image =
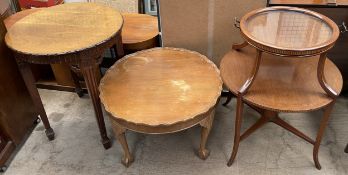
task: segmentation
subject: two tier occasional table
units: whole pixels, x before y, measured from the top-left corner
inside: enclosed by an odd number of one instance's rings
[[[222,89],[222,81],[217,67],[207,58],[199,53],[181,49],[171,48],[155,48],[148,50],[142,51],[126,56],[114,64],[107,72],[100,84],[100,98],[110,116],[115,135],[118,140],[122,145],[125,155],[122,159],[122,163],[128,167],[134,159],[129,151],[125,135],[125,130],[130,130],[142,133],[155,134],[161,134],[177,132],[191,127],[198,124],[202,126],[201,141],[199,152],[199,158],[206,159],[210,153],[205,147],[208,135],[212,127],[216,105]]]
[[[121,49],[123,49],[120,33],[123,22],[121,14],[117,11],[109,7],[93,3],[69,3],[39,10],[21,19],[11,26],[6,35],[5,40],[7,45],[13,52],[24,80],[33,100],[37,111],[43,121],[46,131],[46,135],[50,140],[54,139],[54,132],[50,125],[40,97],[35,85],[35,82],[29,64],[42,64],[65,63],[79,65],[86,82],[87,87],[92,100],[103,144],[106,149],[110,147],[111,143],[107,135],[100,102],[98,89],[97,89],[99,81],[95,75],[100,57],[106,49],[116,44]]]
[[[233,50],[226,54],[220,65],[222,78],[224,82],[229,89],[237,98],[237,104],[235,126],[235,133],[233,151],[227,166],[231,166],[236,157],[240,141],[246,138],[256,130],[268,122],[272,122],[286,129],[310,143],[314,145],[313,156],[316,168],[321,169],[318,159],[318,154],[320,143],[332,109],[337,97],[342,89],[342,77],[338,69],[326,56],[327,51],[332,48],[339,35],[339,30],[336,24],[328,18],[320,14],[305,9],[285,7],[273,7],[253,11],[245,15],[241,20],[239,24],[242,36],[246,41],[242,44],[233,46]],[[312,139],[284,121],[277,115],[281,112],[304,112],[318,109],[324,109],[324,114],[320,124],[316,139]],[[241,134],[242,115],[244,103],[248,105],[260,113],[262,117],[252,126],[246,132]]]

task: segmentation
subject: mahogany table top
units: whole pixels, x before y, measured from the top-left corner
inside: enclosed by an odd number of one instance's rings
[[[82,50],[93,47],[106,41],[115,36],[121,28],[123,24],[123,20],[121,14],[112,8],[100,4],[92,3],[69,3],[42,9],[23,18],[14,24],[8,31],[5,38],[6,44],[12,49],[20,53],[24,53],[30,55],[56,55],[69,53]]]
[[[190,120],[202,114],[205,114],[215,106],[222,90],[222,81],[218,70],[214,63],[204,56],[198,53],[182,49],[170,48],[155,48],[149,50],[141,51],[127,56],[115,63],[107,72],[100,84],[100,97],[107,111],[112,114],[112,117],[131,123],[149,126],[170,125]]]
[[[244,97],[243,95],[243,100],[263,109],[284,112],[300,112],[314,110],[328,105],[333,99],[329,97],[321,87],[317,78],[317,68],[319,56],[305,58],[291,57],[286,57],[280,58],[276,56],[265,53],[264,52],[258,73],[253,84]],[[220,65],[221,75],[226,85],[232,93],[237,94],[238,91],[248,78],[253,69],[256,53],[256,49],[248,46],[239,51],[233,50],[227,53],[222,60]],[[340,93],[343,83],[342,77],[337,67],[327,58],[324,71],[327,82],[336,92]]]
[[[158,21],[157,17],[152,16],[144,14],[130,13],[123,13],[122,15],[124,19],[124,25],[122,31],[122,42],[125,44],[131,44],[144,42],[152,39],[156,37],[159,33],[158,25]]]

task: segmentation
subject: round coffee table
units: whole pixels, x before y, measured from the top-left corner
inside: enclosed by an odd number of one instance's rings
[[[98,60],[105,50],[116,44],[118,48],[123,49],[120,33],[122,27],[123,21],[121,14],[117,11],[109,7],[94,3],[69,3],[65,4],[41,9],[37,11],[28,11],[29,15],[24,12],[21,13],[25,16],[10,27],[5,37],[5,41],[7,45],[13,52],[24,80],[36,107],[36,109],[42,120],[46,129],[46,134],[50,140],[54,139],[54,132],[50,125],[40,97],[35,85],[35,81],[30,68],[30,63],[39,64],[68,63],[68,64],[79,65],[86,82],[87,87],[92,100],[103,144],[105,148],[109,148],[111,143],[107,135],[104,121],[97,87],[99,81],[95,74],[98,65]]]
[[[211,129],[214,117],[215,107],[220,96],[222,88],[222,84],[217,67],[206,57],[198,53],[182,49],[170,48],[156,48],[148,50],[142,51],[126,56],[114,64],[107,72],[100,84],[100,97],[105,107],[106,111],[110,113],[110,118],[116,137],[123,147],[125,154],[121,162],[128,167],[134,159],[129,151],[125,136],[126,129],[138,132],[152,134],[161,134],[177,132],[191,127],[198,124],[202,125],[201,142],[199,152],[199,158],[204,159],[208,158],[209,152],[205,147],[208,135]]]
[[[268,122],[273,122],[314,145],[313,154],[313,159],[317,168],[321,168],[318,158],[318,154],[320,143],[332,109],[338,96],[342,89],[343,81],[339,70],[327,57],[327,51],[331,49],[338,38],[339,34],[338,26],[330,19],[320,14],[305,9],[286,7],[272,7],[253,11],[245,15],[240,22],[239,26],[245,42],[241,44],[233,46],[233,50],[225,55],[220,64],[222,78],[225,84],[234,95],[237,96],[237,103],[235,127],[235,134],[233,150],[227,166],[231,166],[236,157],[240,141],[246,138],[256,130]],[[281,119],[278,115],[281,112],[303,112],[315,110],[324,108],[324,113],[315,141]],[[252,126],[241,135],[241,128],[243,108],[244,102],[261,114],[261,118]]]

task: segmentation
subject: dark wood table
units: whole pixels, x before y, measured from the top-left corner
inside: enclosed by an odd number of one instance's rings
[[[26,85],[35,104],[37,110],[44,124],[49,141],[54,139],[54,132],[50,125],[33,77],[29,64],[43,64],[66,63],[80,66],[81,70],[86,82],[87,87],[92,100],[98,125],[102,140],[103,145],[106,149],[112,146],[106,131],[98,90],[99,79],[95,75],[98,65],[99,59],[105,50],[116,44],[118,49],[123,50],[121,38],[121,30],[123,22],[121,14],[112,8],[98,4],[92,3],[69,3],[48,8],[32,13],[14,24],[8,31],[5,38],[6,44],[13,52]]]
[[[241,44],[233,46],[233,50],[226,54],[222,60],[220,65],[221,73],[224,83],[237,98],[237,103],[233,152],[227,166],[231,166],[236,157],[240,141],[245,139],[256,130],[268,122],[273,122],[303,139],[309,143],[314,145],[313,152],[313,159],[317,169],[321,169],[318,157],[319,148],[331,111],[342,88],[343,82],[341,74],[337,67],[327,58],[327,51],[332,48],[339,35],[339,30],[337,25],[328,18],[320,14],[305,9],[286,7],[274,7],[270,8],[259,9],[246,14],[237,25],[240,29],[245,42]],[[324,109],[324,114],[321,120],[319,129],[315,141],[277,116],[281,112],[305,112],[319,109]],[[241,135],[241,127],[243,115],[243,107],[245,103],[260,113],[261,118]]]
[[[201,159],[206,159],[209,154],[206,144],[208,136],[212,127],[215,111],[215,107],[219,99],[222,88],[222,82],[217,67],[206,57],[198,53],[182,49],[170,48],[155,48],[134,53],[125,57],[120,60],[109,69],[101,81],[100,86],[101,99],[110,118],[116,137],[124,149],[124,156],[121,162],[127,167],[132,163],[133,157],[129,150],[125,135],[126,130],[136,131],[141,133],[154,134],[174,133],[198,125],[202,126],[200,150],[199,148],[198,154]]]

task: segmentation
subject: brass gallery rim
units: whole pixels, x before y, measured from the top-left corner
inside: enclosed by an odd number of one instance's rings
[[[278,6],[274,7],[269,7],[255,10],[250,12],[243,16],[240,22],[240,30],[243,37],[249,44],[261,50],[275,55],[286,56],[310,56],[317,55],[326,51],[333,47],[340,34],[338,26],[329,18],[323,15],[313,11],[295,7]],[[305,25],[314,21],[331,30],[326,36],[328,37],[325,41],[309,44],[304,46],[299,44],[298,47],[292,47],[285,45],[277,45],[281,37],[286,38],[290,44],[299,36],[294,36],[294,33],[301,32],[308,36],[313,33],[320,34],[320,31],[313,29]],[[254,31],[250,31],[250,25],[252,26],[254,30],[258,30],[257,27],[269,27],[277,28],[277,31],[270,31],[276,34],[275,43],[268,42],[262,38],[253,34]],[[278,19],[271,15],[271,13],[284,13],[279,15]],[[266,33],[265,36],[272,37],[270,33]],[[252,21],[254,17],[259,19],[257,20]],[[250,24],[260,25],[255,27]],[[267,23],[263,26],[260,23]],[[261,19],[261,16],[267,19]],[[269,19],[266,17],[271,16]],[[297,16],[302,16],[302,18]],[[273,23],[272,25],[268,23]]]
[[[118,11],[108,6],[96,3],[85,3],[68,3],[42,9],[31,14],[23,18],[13,25],[8,31],[5,37],[5,42],[10,49],[18,53],[26,55],[45,56],[56,56],[74,53],[93,48],[99,46],[118,35],[123,25],[123,17]]]
[[[191,122],[197,118],[201,118],[211,110],[217,103],[222,91],[222,80],[220,76],[220,71],[214,63],[206,57],[197,52],[179,48],[173,48],[167,47],[161,48],[159,47],[134,53],[126,56],[116,62],[106,73],[102,79],[99,86],[100,98],[111,118],[133,124],[138,126],[153,127],[168,127],[182,123]],[[193,78],[188,75],[182,81],[172,81],[173,76],[183,77],[183,75],[173,75],[172,72],[182,72],[189,69],[180,67],[184,62],[180,54],[187,54],[192,57],[188,58],[202,64],[198,66],[201,72],[207,72],[211,75],[194,74]],[[144,59],[149,58],[143,55],[147,55],[156,54],[161,55],[154,59],[153,64],[148,65],[164,66],[163,70],[157,71],[153,74],[151,73],[137,72],[137,67],[133,68],[128,68],[126,64],[131,64],[137,61],[137,59]],[[135,81],[137,85],[140,83],[142,89],[131,86],[126,82],[120,83],[116,76],[121,77],[125,76],[122,72],[124,68],[129,74],[138,75],[146,80],[142,81]],[[193,98],[188,98],[188,102],[178,102],[181,97],[175,95],[182,93],[181,87],[187,88],[187,85],[182,83],[185,81],[194,89],[198,87],[202,87],[202,91],[209,93],[204,95],[190,89],[186,95]],[[174,54],[179,55],[179,60],[174,60],[174,64],[180,62],[179,65],[165,64],[168,60],[172,61],[177,58],[170,58],[167,54]],[[141,103],[137,99],[129,98],[136,92],[140,92],[139,98],[144,98],[144,100],[140,99]],[[151,80],[150,76],[161,77],[160,83],[163,87],[157,87],[158,83],[157,80]],[[153,100],[157,100],[158,96],[163,99],[168,98],[168,100],[159,101],[162,103],[151,102]],[[163,62],[159,62],[164,56],[168,56],[168,59]],[[157,107],[160,111],[154,110],[155,112],[151,111],[153,107]],[[164,93],[165,86],[170,92]],[[155,95],[159,90],[161,94],[156,97]],[[197,83],[203,83],[203,87],[196,84]],[[127,113],[128,110],[132,112],[127,117]],[[126,62],[130,59],[134,61],[130,63]],[[203,81],[207,77],[207,81],[212,80],[209,82]],[[168,65],[172,69],[166,69]],[[144,66],[144,70],[149,67]],[[188,107],[183,105],[188,103]],[[121,107],[125,105],[127,109]],[[130,102],[125,99],[131,99]],[[119,86],[127,86],[126,88]],[[181,109],[185,109],[184,113]],[[174,113],[172,108],[175,108]],[[191,80],[196,82],[189,82]],[[115,90],[125,91],[121,92]],[[149,94],[142,94],[144,92]],[[197,93],[199,95],[197,100]],[[194,103],[198,105],[191,105]],[[139,107],[140,104],[143,108]],[[119,99],[122,99],[121,103]]]

